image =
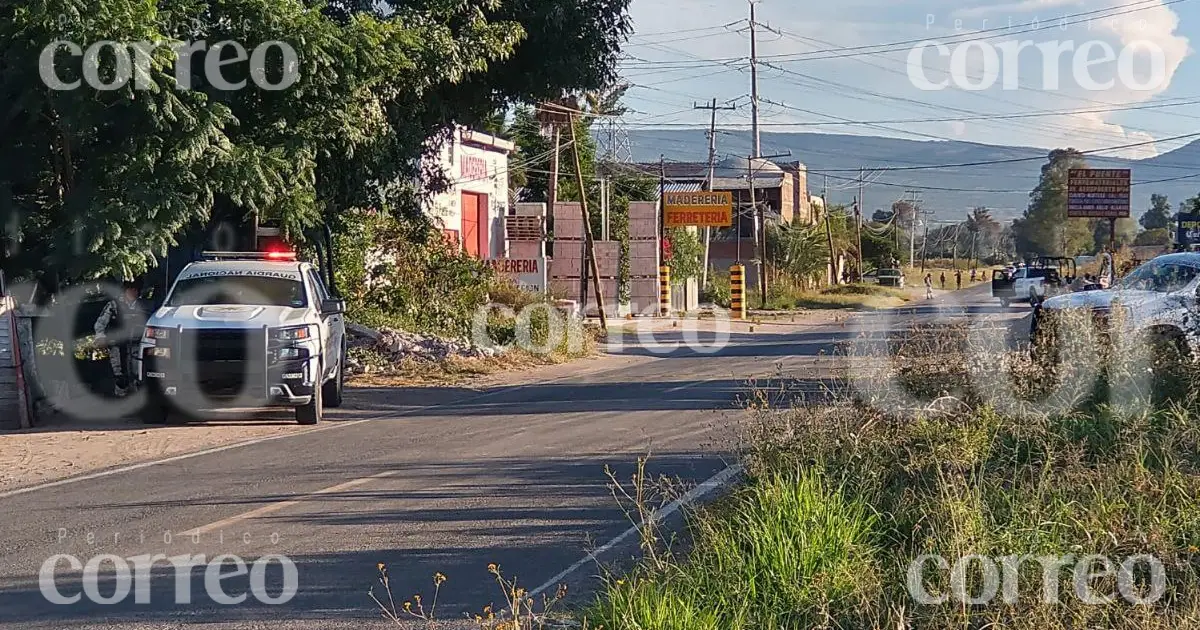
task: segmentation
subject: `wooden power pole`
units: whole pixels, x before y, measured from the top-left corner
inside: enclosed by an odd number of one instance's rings
[[[828,198],[828,176],[825,176],[823,184],[822,197],[824,220],[827,233],[827,239],[829,251],[829,269],[833,286],[841,283],[837,271],[837,267],[834,250],[834,244],[831,229],[831,223],[829,218],[830,212],[830,206]]]
[[[859,189],[859,194],[855,206],[856,238],[857,262],[857,281],[861,282],[865,271],[862,246],[861,233],[863,220],[864,204],[864,175],[865,169],[860,166]]]
[[[713,98],[710,105],[704,105],[694,104],[694,109],[707,109],[711,111],[711,119],[709,133],[709,147],[708,176],[705,189],[709,192],[713,191],[713,185],[715,177],[716,147],[716,115],[718,110],[735,110],[735,106],[728,106],[718,107],[716,98]],[[710,253],[711,227],[704,227],[704,248],[702,272],[700,291],[703,292],[707,286]]]
[[[578,145],[574,123],[576,118],[573,113],[569,118],[570,134],[574,162],[580,197],[587,262],[595,291],[598,311],[602,330],[607,331],[607,320],[604,301],[594,246],[593,236],[591,231],[586,188],[582,171]]]

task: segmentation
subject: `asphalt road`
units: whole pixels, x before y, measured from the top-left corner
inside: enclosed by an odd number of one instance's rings
[[[672,347],[684,334],[677,330],[660,331],[650,344],[629,338],[605,360],[563,368],[561,378],[532,385],[478,391],[459,388],[353,390],[348,410],[334,414],[323,429],[71,481],[0,499],[0,627],[162,628],[204,623],[217,627],[354,628],[383,623],[366,591],[375,582],[377,562],[387,563],[397,602],[420,592],[429,603],[436,571],[448,576],[439,593],[438,617],[457,621],[502,597],[487,567],[490,562],[531,590],[574,568],[563,580],[578,597],[596,586],[597,563],[582,561],[591,549],[604,548],[603,563],[636,553],[635,537],[618,538],[631,526],[607,488],[606,465],[627,481],[639,456],[652,453],[648,471],[693,486],[729,470],[747,384],[784,371],[817,384],[833,373],[835,345],[868,331],[886,330],[912,322],[967,317],[991,322],[1019,316],[1023,308],[1003,314],[980,288],[892,312],[821,327],[763,325],[731,334],[727,345],[713,352]],[[109,553],[124,559],[145,554],[206,556],[197,569],[178,571],[162,560],[143,576],[130,572],[131,594],[113,603],[50,603],[39,586],[39,569],[55,554],[68,554],[84,563]],[[239,604],[219,604],[206,589],[205,563],[225,553],[253,562],[277,553],[295,565],[296,593],[288,602],[263,604],[252,594]],[[66,597],[81,593],[84,582],[96,582],[100,597],[112,596],[120,584],[110,558],[91,581],[63,560],[52,582]],[[236,575],[219,582],[229,596],[252,592],[251,584],[262,583],[266,598],[279,596],[285,587],[282,563],[261,563],[262,575]],[[191,602],[176,602],[179,594],[190,593]]]

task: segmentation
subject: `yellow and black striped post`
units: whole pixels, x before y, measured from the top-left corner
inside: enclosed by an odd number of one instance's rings
[[[737,320],[743,320],[746,318],[744,265],[739,264],[735,264],[730,267],[730,296],[731,318]]]
[[[659,267],[660,293],[660,315],[665,317],[670,314],[671,295],[670,274],[670,266],[663,265]]]

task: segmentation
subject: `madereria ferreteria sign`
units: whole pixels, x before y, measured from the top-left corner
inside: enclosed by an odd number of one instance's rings
[[[732,193],[728,191],[700,191],[698,192],[669,192],[664,194],[664,226],[669,227],[726,227],[732,225],[732,210],[733,206]]]

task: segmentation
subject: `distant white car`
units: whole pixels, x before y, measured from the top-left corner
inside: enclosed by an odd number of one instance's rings
[[[205,255],[210,259],[188,265],[181,272],[162,307],[149,318],[141,345],[141,374],[151,399],[142,416],[146,423],[165,423],[173,408],[252,407],[277,406],[294,407],[299,424],[316,424],[322,419],[324,406],[337,407],[342,404],[346,356],[345,303],[331,295],[315,265],[296,261],[294,254],[217,253]]]

